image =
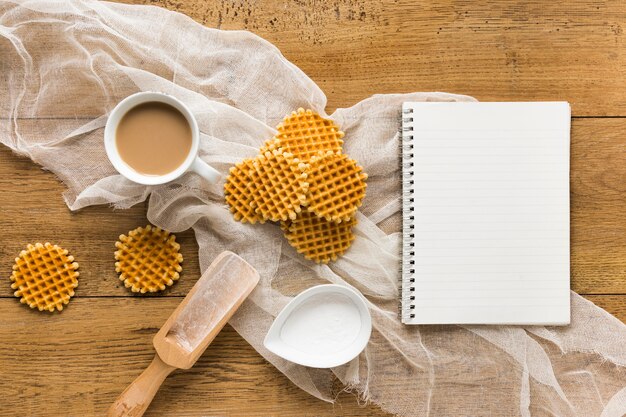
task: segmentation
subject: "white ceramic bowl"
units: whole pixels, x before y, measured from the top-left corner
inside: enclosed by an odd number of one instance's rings
[[[365,298],[357,291],[349,287],[338,285],[321,285],[305,290],[293,299],[277,316],[264,340],[264,346],[273,353],[294,363],[316,368],[331,368],[347,363],[359,355],[368,343],[372,326],[370,313]]]

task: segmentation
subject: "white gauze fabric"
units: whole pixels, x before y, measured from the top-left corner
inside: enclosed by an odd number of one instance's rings
[[[131,183],[116,173],[104,154],[103,129],[108,114],[118,101],[140,90],[169,92],[187,104],[197,117],[202,134],[200,156],[224,174],[236,162],[256,154],[260,145],[275,133],[274,128],[285,115],[301,106],[325,114],[326,97],[319,87],[269,43],[249,32],[213,30],[199,25],[186,16],[154,7],[120,5],[100,2],[8,1],[0,2],[0,142],[55,173],[69,187],[64,196],[71,211],[93,204],[108,204],[124,209],[149,198],[148,220],[175,233],[193,227],[198,243],[202,271],[223,250],[234,250],[260,271],[261,284],[230,323],[255,349],[299,387],[322,400],[334,401],[333,381],[336,376],[348,389],[400,416],[519,416],[542,415],[620,417],[626,413],[626,325],[572,292],[572,325],[565,327],[402,326],[397,318],[400,239],[399,125],[401,102],[473,100],[464,96],[436,93],[377,95],[329,115],[345,132],[345,151],[369,173],[368,195],[358,216],[357,238],[347,254],[328,267],[306,261],[287,245],[277,225],[248,225],[234,221],[223,201],[222,182],[210,186],[191,173],[168,185],[148,187]],[[265,351],[261,343],[273,319],[292,296],[314,284],[329,282],[354,286],[368,298],[373,320],[373,335],[365,351],[350,364],[330,370],[313,370],[287,362]]]

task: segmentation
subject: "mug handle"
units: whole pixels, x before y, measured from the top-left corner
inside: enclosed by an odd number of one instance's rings
[[[196,157],[190,168],[190,170],[196,173],[206,179],[209,183],[217,183],[221,175],[219,172],[198,157]]]

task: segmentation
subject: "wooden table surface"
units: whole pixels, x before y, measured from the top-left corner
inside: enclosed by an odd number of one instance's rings
[[[481,100],[567,100],[572,104],[571,187],[571,258],[572,288],[626,322],[626,44],[626,3],[622,1],[448,1],[442,2],[339,0],[257,1],[157,0],[148,2],[188,14],[202,24],[223,29],[249,29],[272,42],[327,92],[330,110],[351,105],[373,94],[437,90],[471,95]],[[118,282],[113,266],[114,242],[119,234],[146,223],[144,205],[116,213],[107,207],[93,207],[71,214],[61,199],[63,187],[51,174],[2,148],[0,152],[0,266],[6,280],[0,291],[0,416],[101,416],[117,395],[146,367],[154,354],[150,339],[194,283],[199,273],[195,241],[190,231],[179,235],[186,268],[179,283],[159,297],[134,297]],[[323,403],[297,389],[248,345],[228,326],[192,370],[173,374],[166,382],[147,416],[385,416],[376,406],[358,406],[352,394],[340,394],[336,405]],[[27,242],[52,241],[73,250],[81,264],[81,280],[76,296],[63,313],[52,316],[29,310],[12,297],[9,282],[12,260]]]

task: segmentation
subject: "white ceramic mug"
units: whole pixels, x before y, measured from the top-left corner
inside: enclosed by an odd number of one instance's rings
[[[104,142],[107,155],[112,164],[119,173],[133,182],[148,185],[163,184],[174,180],[189,171],[195,172],[211,183],[217,182],[220,177],[220,173],[198,157],[200,137],[197,121],[187,106],[175,97],[160,92],[139,92],[125,98],[113,109],[105,125]],[[161,175],[145,175],[138,172],[125,163],[118,151],[116,143],[116,133],[118,125],[125,114],[130,110],[138,105],[148,102],[160,102],[170,105],[180,111],[188,122],[191,129],[192,142],[190,151],[183,163],[171,172]]]

